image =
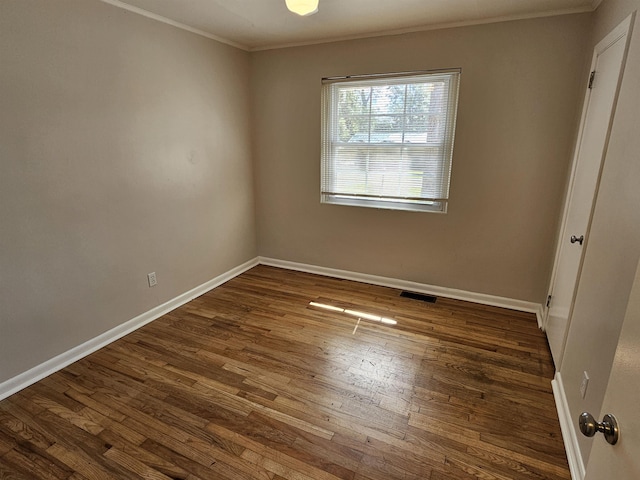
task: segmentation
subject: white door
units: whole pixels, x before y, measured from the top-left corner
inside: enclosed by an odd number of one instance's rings
[[[613,414],[617,419],[620,430],[620,437],[616,445],[609,445],[599,433],[592,439],[593,445],[587,466],[585,480],[635,480],[640,479],[640,414],[637,409],[640,404],[640,264],[639,266],[631,293],[614,360],[601,413],[597,420],[601,421],[604,414]],[[590,412],[595,415],[599,412]]]
[[[629,18],[617,27],[595,47],[592,63],[590,85],[585,101],[577,147],[574,158],[568,196],[558,245],[549,295],[548,310],[544,326],[557,371],[559,372],[575,293],[584,250],[587,240],[591,214],[596,195],[602,162],[610,130],[627,44],[627,37],[631,23]]]

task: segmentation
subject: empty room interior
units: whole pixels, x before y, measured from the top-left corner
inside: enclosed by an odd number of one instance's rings
[[[640,418],[630,413],[640,400],[640,187],[640,32],[634,23],[640,0],[452,0],[448,1],[314,0],[0,0],[0,479],[445,480],[572,479],[640,479]]]

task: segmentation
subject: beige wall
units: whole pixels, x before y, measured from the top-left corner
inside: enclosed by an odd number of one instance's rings
[[[640,253],[640,123],[640,31],[637,20],[632,36],[609,144],[604,163],[598,196],[586,249],[582,273],[561,369],[562,377],[572,419],[576,428],[578,415],[587,410],[600,419],[604,413],[601,408]],[[593,46],[626,17],[640,7],[640,0],[605,0],[596,12],[593,40]],[[578,436],[583,461],[587,462],[593,442],[599,440]],[[579,392],[583,370],[591,376],[586,398],[582,399]]]
[[[249,54],[97,1],[77,0],[17,0],[0,2],[0,318],[0,382],[34,366],[148,310],[256,256],[249,111]],[[145,275],[157,271],[159,286],[149,289]]]
[[[261,255],[537,302],[545,296],[561,202],[575,132],[583,78],[590,51],[585,42],[591,27],[591,15],[576,15],[427,32],[249,54],[96,1],[77,0],[0,2],[0,226],[0,382],[110,329],[256,256],[256,224]],[[322,76],[435,68],[463,67],[449,214],[443,215],[319,205],[319,89]],[[145,274],[157,271],[159,286],[148,289]],[[259,214],[254,215],[254,190]]]
[[[576,128],[584,78],[588,66],[590,15],[583,14],[451,29],[253,53],[251,58],[254,130],[254,153],[257,178],[256,197],[259,253],[263,256],[407,280],[540,303],[545,297],[553,259],[555,237]],[[343,75],[446,68],[462,67],[459,108],[448,214],[391,211],[319,204],[320,146],[320,78]]]

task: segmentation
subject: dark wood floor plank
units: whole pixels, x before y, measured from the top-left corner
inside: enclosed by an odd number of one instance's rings
[[[258,266],[65,369],[0,402],[0,479],[90,480],[103,479],[205,480],[472,480],[570,480],[569,473],[550,384],[554,371],[547,343],[532,314],[441,298],[432,304],[401,297],[399,290],[268,267]],[[321,305],[360,312],[351,314]]]
[[[34,478],[33,474],[26,475],[21,473],[13,466],[9,464],[2,461],[2,458],[0,458],[0,479],[5,480],[33,480]]]

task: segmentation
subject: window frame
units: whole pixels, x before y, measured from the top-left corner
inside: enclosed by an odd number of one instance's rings
[[[463,70],[457,68],[451,69],[327,78],[322,79],[322,101],[321,203],[387,209],[446,213],[448,205],[450,180],[458,105],[460,76]],[[355,143],[339,141],[337,124],[341,115],[339,105],[339,93],[333,90],[345,85],[371,87],[373,93],[373,86],[412,85],[440,81],[446,77],[447,91],[445,122],[443,140],[439,142],[427,142],[427,135],[424,143],[411,143],[405,141],[407,132],[406,122],[409,115],[405,109],[402,114],[394,113],[373,113],[371,106],[368,113],[347,115],[354,117],[368,117],[370,125],[373,117],[390,116],[402,117],[402,138],[400,142],[379,143],[371,141],[371,126],[370,126],[367,141],[361,143],[369,156],[371,152],[382,152],[392,149],[401,152],[398,158],[403,159],[405,152],[418,151],[425,153],[429,150],[440,150],[437,156],[437,165],[441,178],[429,186],[439,186],[441,195],[433,198],[423,195],[416,197],[396,195],[389,196],[351,191],[337,191],[337,157],[339,148],[355,148]],[[427,173],[423,170],[421,174],[421,182]],[[399,160],[396,166],[399,170],[402,166]],[[366,176],[371,171],[367,165]],[[387,161],[386,165],[395,165]]]

